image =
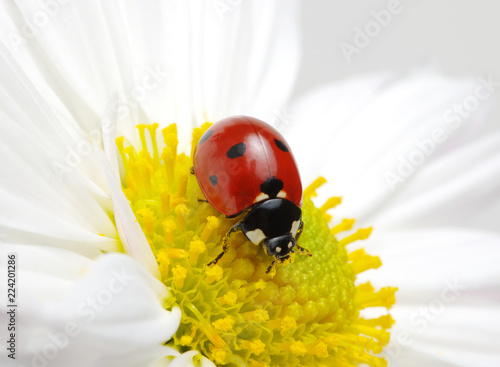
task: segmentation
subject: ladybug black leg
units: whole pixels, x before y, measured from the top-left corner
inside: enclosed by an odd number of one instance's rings
[[[242,231],[242,223],[240,222],[235,225],[227,232],[222,241],[222,243],[223,251],[213,260],[209,263],[208,262],[207,266],[214,264],[216,264],[218,261],[227,251],[229,240],[231,234],[234,233]]]
[[[278,258],[276,258],[268,268],[266,271],[266,274],[268,274],[272,269],[278,260]]]
[[[296,253],[309,256],[310,257],[312,257],[312,254],[307,249],[300,246],[301,245],[296,244],[295,248],[296,247],[299,251],[300,249],[300,252],[296,252]],[[294,250],[293,252],[295,252]]]
[[[199,199],[197,199],[199,203],[200,202],[208,203],[208,200],[204,199],[197,198]]]
[[[266,271],[266,275],[267,274],[271,271],[275,264],[279,261],[282,263],[289,259],[290,255],[289,257],[288,255],[283,257],[277,258],[275,258],[275,259],[272,263],[268,268]]]
[[[195,174],[194,167],[191,167],[190,170],[190,172],[193,176]]]
[[[295,236],[295,239],[297,243],[303,231],[304,225],[303,221],[301,219],[299,227]]]
[[[297,243],[295,247],[301,251],[296,253],[301,254],[303,254],[312,257],[312,254],[306,249],[301,246]],[[298,240],[303,231],[304,224],[301,220],[296,236],[295,237],[296,243]]]

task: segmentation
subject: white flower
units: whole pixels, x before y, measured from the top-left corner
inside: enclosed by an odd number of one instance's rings
[[[483,113],[488,102],[481,100],[473,115],[458,118],[453,106],[474,94],[481,81],[447,79],[427,73],[414,75],[402,81],[386,75],[358,78],[314,91],[296,104],[290,116],[280,110],[290,91],[298,64],[296,2],[168,1],[151,3],[106,1],[69,2],[57,0],[0,4],[0,135],[2,178],[0,185],[1,233],[0,272],[7,273],[7,254],[18,254],[18,357],[24,365],[36,365],[33,358],[50,360],[50,366],[89,365],[192,365],[195,351],[180,354],[162,345],[174,334],[180,318],[177,308],[167,311],[162,307],[169,295],[165,287],[144,269],[155,275],[155,261],[119,187],[114,144],[114,129],[138,147],[140,139],[133,131],[135,124],[159,121],[164,124],[176,121],[180,127],[180,141],[187,146],[192,127],[208,119],[214,120],[234,114],[249,114],[266,119],[284,130],[293,146],[306,182],[320,172],[329,178],[329,192],[345,196],[345,202],[336,213],[336,218],[357,217],[360,223],[375,226],[371,252],[381,254],[384,269],[369,275],[376,285],[397,285],[399,289],[393,340],[385,354],[393,365],[498,365],[495,353],[499,315],[494,303],[498,301],[498,218],[499,128],[485,130]],[[136,260],[120,254],[100,254],[121,250],[121,244]],[[445,140],[436,129],[446,129],[445,123],[453,124]],[[3,301],[0,308],[4,318],[9,307]],[[123,275],[123,290],[114,287]],[[178,356],[172,362],[163,356]],[[7,358],[5,347],[1,359]]]

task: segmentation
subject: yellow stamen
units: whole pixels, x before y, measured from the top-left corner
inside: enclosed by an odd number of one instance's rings
[[[211,351],[211,355],[215,363],[220,364],[220,365],[225,364],[225,363],[227,356],[227,351],[219,348],[212,348]]]
[[[123,162],[125,171],[130,171],[130,168],[128,164],[128,160],[126,157],[126,155],[124,145],[124,137],[120,137],[116,139],[116,143],[118,148],[119,153]]]
[[[278,344],[278,348],[279,348],[284,351],[289,351],[297,355],[303,355],[307,353],[307,349],[303,342],[301,341],[293,341],[295,342]]]
[[[351,229],[355,222],[355,220],[353,219],[343,219],[341,223],[334,227],[330,230],[331,235],[335,235],[341,232],[350,230]]]
[[[248,321],[263,322],[269,320],[269,315],[267,311],[261,309],[242,314],[243,318]]]
[[[219,227],[220,222],[218,218],[214,216],[210,216],[208,217],[207,218],[207,223],[203,230],[203,231],[200,237],[202,241],[206,242],[214,230]]]
[[[206,246],[204,242],[200,240],[195,238],[193,241],[190,241],[189,254],[189,258],[192,265],[195,265],[200,255],[206,251]]]
[[[389,309],[395,302],[395,298],[394,294],[397,288],[393,287],[388,287],[382,288],[376,293],[370,283],[366,283],[358,286],[358,292],[355,298],[355,302],[358,306],[359,309],[364,309],[368,307],[384,307]]]
[[[358,319],[357,323],[360,324],[369,326],[374,327],[380,327],[384,329],[390,329],[394,323],[394,319],[389,315],[383,315],[376,319],[366,319],[362,318]]]
[[[272,320],[268,322],[268,326],[272,328],[280,329],[280,334],[283,336],[289,335],[290,333],[296,329],[297,324],[295,319],[289,316],[285,316],[282,320]]]
[[[149,132],[152,144],[153,150],[153,157],[155,165],[155,168],[160,166],[159,165],[160,163],[159,159],[157,143],[156,138],[156,131],[158,127],[158,123],[154,123],[146,126]]]
[[[219,304],[222,305],[233,305],[236,303],[237,299],[238,298],[236,293],[231,291],[224,295],[225,296],[220,297],[217,299]]]
[[[142,150],[147,152],[148,151],[147,146],[145,135],[145,131],[146,125],[144,124],[139,124],[136,126],[139,132],[142,148]]]
[[[181,172],[179,175],[178,187],[178,191],[177,196],[181,199],[183,199],[186,195],[187,186],[188,176],[189,173],[186,170],[185,172]]]
[[[185,221],[186,217],[189,213],[189,211],[188,207],[184,204],[180,204],[175,207],[175,213],[177,217],[177,225],[180,230],[184,230],[185,228]]]
[[[199,140],[204,133],[212,124],[213,123],[205,122],[200,128],[196,128],[193,130],[192,139],[191,157],[193,157],[195,148]]]
[[[193,337],[192,337],[188,335],[183,335],[180,339],[180,345],[185,346],[187,346],[193,342]]]
[[[210,284],[216,281],[220,281],[222,279],[223,275],[223,268],[217,265],[215,265],[215,266],[207,268],[205,272],[205,281]]]
[[[192,343],[198,329],[195,327],[193,327],[190,334],[185,334],[180,337],[179,341],[180,345],[184,346],[188,346],[189,345]]]
[[[250,341],[245,340],[241,343],[241,347],[250,351],[252,354],[259,355],[264,351],[266,346],[265,345],[261,340],[257,339],[258,340]]]
[[[365,271],[369,269],[376,269],[382,265],[380,258],[376,256],[371,256],[365,253],[364,249],[359,249],[349,254],[349,260],[353,262],[351,265],[355,274],[358,274]]]
[[[163,229],[165,242],[167,244],[172,244],[174,239],[174,230],[175,230],[177,226],[175,222],[171,219],[167,219],[161,224],[163,225]]]
[[[177,289],[181,289],[183,287],[187,274],[187,270],[181,266],[177,265],[176,267],[172,269],[173,274],[173,278],[174,284]]]
[[[370,228],[360,229],[353,234],[349,236],[346,237],[339,242],[342,246],[345,246],[351,243],[359,240],[363,240],[367,239],[370,235],[372,231],[373,227],[368,227]]]
[[[156,257],[157,261],[159,265],[159,270],[161,274],[168,274],[169,270],[170,261],[166,249],[162,249],[157,252]]]
[[[170,194],[168,191],[164,191],[160,194],[160,198],[161,212],[163,215],[168,214],[170,211]]]
[[[313,197],[317,196],[316,190],[327,182],[325,178],[323,177],[319,177],[304,190],[304,196],[307,197]]]
[[[148,208],[139,209],[136,213],[142,216],[144,226],[144,230],[146,234],[153,234],[154,232],[154,212]]]
[[[214,328],[223,332],[227,332],[231,330],[233,327],[236,321],[232,316],[230,316],[223,318],[219,319],[214,322],[213,323]]]
[[[335,207],[341,203],[342,199],[341,197],[330,197],[320,208],[320,209],[325,215],[326,213],[326,211]]]
[[[167,256],[171,259],[182,259],[187,257],[188,255],[187,251],[183,250],[184,249],[169,248],[166,250]]]

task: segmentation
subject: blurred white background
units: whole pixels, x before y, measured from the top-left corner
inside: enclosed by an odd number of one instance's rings
[[[342,1],[322,0],[302,0],[303,56],[301,72],[298,79],[295,95],[323,82],[334,80],[355,74],[382,70],[401,71],[405,72],[423,66],[434,67],[449,75],[494,75],[496,80],[500,79],[500,2],[496,0],[402,0],[346,0]],[[385,13],[391,5],[397,9],[385,27],[381,26],[377,35],[370,38],[367,46],[359,49],[360,53],[352,53],[349,63],[340,46],[343,42],[356,47],[354,43],[357,27],[364,32],[366,26],[375,19],[373,12],[377,14]],[[377,27],[371,23],[373,33],[377,33]]]

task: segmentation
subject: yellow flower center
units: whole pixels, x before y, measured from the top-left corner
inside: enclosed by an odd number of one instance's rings
[[[386,361],[378,355],[389,339],[389,329],[394,321],[388,314],[375,319],[360,318],[360,311],[370,307],[382,307],[389,309],[395,302],[395,288],[389,287],[377,291],[368,283],[355,286],[356,275],[366,270],[379,267],[381,263],[378,257],[371,256],[360,250],[349,253],[345,248],[349,243],[368,238],[372,228],[362,229],[338,241],[337,234],[352,228],[355,220],[346,220],[331,229],[328,224],[331,218],[327,211],[340,203],[340,198],[331,198],[318,209],[311,200],[325,180],[320,178],[305,190],[303,210],[304,231],[299,242],[312,253],[312,257],[297,255],[285,264],[278,264],[273,272],[265,274],[273,258],[265,254],[264,249],[249,242],[241,233],[231,236],[229,249],[216,265],[206,266],[221,252],[221,239],[240,218],[227,219],[206,202],[194,176],[190,172],[193,158],[177,153],[177,131],[175,123],[162,130],[164,144],[158,144],[156,138],[157,124],[138,126],[142,144],[140,152],[125,144],[123,138],[116,139],[125,170],[124,190],[157,259],[164,283],[174,295],[164,307],[179,306],[182,311],[181,325],[169,344],[181,351],[198,350],[219,366],[355,366],[362,363],[371,366],[386,366]],[[191,155],[200,137],[211,124],[207,124],[193,131],[193,143]],[[164,146],[160,155],[160,145]]]

